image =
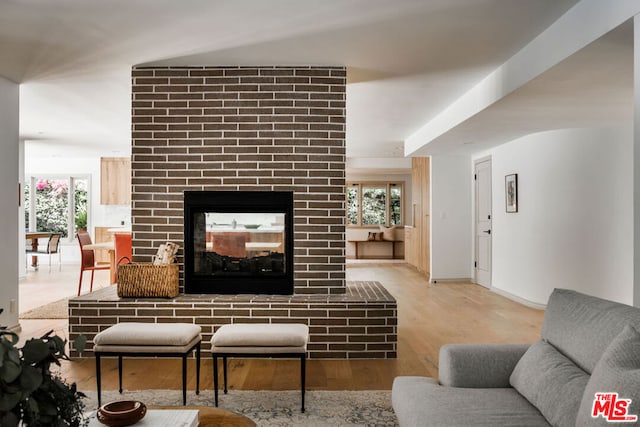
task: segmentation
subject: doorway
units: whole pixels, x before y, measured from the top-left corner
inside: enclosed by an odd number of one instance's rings
[[[491,288],[492,248],[492,186],[491,157],[478,160],[474,164],[475,196],[475,237],[474,241],[475,245],[475,259],[474,263],[475,279],[476,283],[488,288]]]

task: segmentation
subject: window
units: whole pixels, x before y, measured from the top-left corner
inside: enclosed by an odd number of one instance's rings
[[[402,183],[348,183],[347,188],[347,225],[352,226],[389,225],[401,225],[403,222],[402,205]]]
[[[62,233],[62,238],[73,239],[79,229],[86,229],[87,225],[89,179],[85,177],[31,177],[29,181],[25,186],[25,225],[27,230],[36,231]]]

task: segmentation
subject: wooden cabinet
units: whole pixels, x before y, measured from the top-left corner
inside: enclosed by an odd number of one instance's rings
[[[131,202],[131,162],[129,158],[117,157],[102,157],[101,163],[100,183],[101,193],[100,203],[104,205],[129,205]]]
[[[408,263],[412,265],[425,274],[430,274],[430,162],[428,157],[413,157],[412,162],[412,227],[405,227],[405,257]]]

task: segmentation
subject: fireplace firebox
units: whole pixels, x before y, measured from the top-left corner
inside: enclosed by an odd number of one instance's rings
[[[185,293],[226,294],[270,294],[293,295],[293,193],[281,191],[184,191],[184,217]]]

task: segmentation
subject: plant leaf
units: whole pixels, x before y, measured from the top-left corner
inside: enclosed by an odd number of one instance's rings
[[[51,346],[53,353],[64,353],[65,345],[66,345],[66,341],[56,335],[57,336],[52,336],[49,338],[49,342]]]
[[[49,356],[50,352],[49,347],[46,342],[40,340],[32,339],[27,341],[22,349],[23,358],[26,364],[32,364],[40,362]]]
[[[32,398],[28,400],[29,408],[30,412],[37,418],[39,415],[39,407],[38,403],[35,398],[34,400]]]
[[[88,338],[84,335],[79,335],[73,342],[73,347],[76,351],[80,353],[84,351],[86,347],[87,339]]]
[[[19,420],[17,416],[12,412],[6,412],[0,419],[0,425],[4,427],[18,427],[19,423]]]
[[[22,393],[17,393],[5,393],[0,396],[0,411],[4,412],[7,411],[11,411],[21,401]]]
[[[0,366],[1,368],[4,362],[5,356],[7,352],[7,347],[6,349],[2,342],[0,342]]]
[[[43,376],[40,370],[31,366],[25,366],[20,377],[20,384],[22,388],[25,393],[30,394],[34,391],[39,388],[43,381]]]
[[[8,350],[7,355],[7,359],[12,362],[18,365],[21,363],[19,353],[17,349],[12,347]]]
[[[11,383],[17,379],[20,375],[22,370],[20,365],[15,363],[12,361],[7,361],[0,369],[0,377],[4,383]]]
[[[6,330],[2,329],[1,331],[0,329],[0,338],[5,340],[13,346],[19,341],[19,338],[17,334],[11,331]]]

